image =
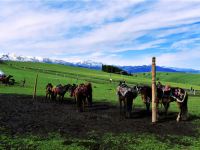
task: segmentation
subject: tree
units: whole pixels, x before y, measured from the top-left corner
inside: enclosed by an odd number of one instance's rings
[[[114,73],[126,75],[129,75],[127,72],[115,66],[109,65],[102,65],[102,71],[110,73]]]

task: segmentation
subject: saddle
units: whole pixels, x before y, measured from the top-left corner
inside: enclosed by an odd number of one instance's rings
[[[118,87],[118,92],[123,96],[125,96],[127,92],[132,91],[131,88],[126,85],[122,85]]]

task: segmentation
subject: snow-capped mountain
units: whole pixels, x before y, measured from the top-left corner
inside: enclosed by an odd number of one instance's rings
[[[102,66],[102,63],[94,62],[90,60],[79,62],[69,62],[62,60],[52,59],[48,58],[34,57],[22,56],[18,56],[14,54],[4,54],[0,55],[0,60],[7,61],[13,61],[30,62],[39,62],[53,64],[59,64],[72,66],[76,66],[80,67],[93,69],[98,70],[100,70]]]
[[[71,66],[76,66],[80,67],[93,69],[97,70],[101,70],[102,66],[103,63],[97,62],[90,60],[78,62],[68,62],[63,60],[59,60],[47,58],[35,57],[22,56],[18,56],[14,54],[3,54],[1,55],[0,56],[0,60],[7,61],[9,60],[14,61],[31,62],[39,62],[53,64],[59,64]],[[151,65],[144,65],[142,66],[116,66],[118,67],[125,71],[129,73],[133,73],[150,72],[151,70]],[[179,72],[196,73],[200,73],[200,70],[189,69],[181,68],[166,67],[156,66],[156,70],[162,72]]]

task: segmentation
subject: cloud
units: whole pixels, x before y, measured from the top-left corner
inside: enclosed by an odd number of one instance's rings
[[[185,66],[176,62],[183,60],[189,62],[191,68],[195,62],[191,61],[200,57],[192,55],[188,59],[184,56],[186,49],[189,53],[193,47],[192,53],[197,53],[200,34],[200,15],[199,11],[200,7],[200,2],[196,0],[167,0],[152,1],[138,0],[133,0],[91,1],[44,1],[40,0],[34,1],[25,1],[17,0],[15,1],[0,1],[0,48],[2,53],[10,52],[11,53],[16,53],[20,55],[28,55],[46,57],[50,57],[66,59],[65,56],[72,60],[91,59],[113,64],[130,64],[134,65],[148,63],[154,55],[164,59],[160,62],[162,65]],[[127,51],[131,51],[135,56],[134,60],[127,55]],[[137,51],[145,51],[139,57]],[[174,59],[177,54],[183,58]],[[172,62],[169,58],[173,58]]]

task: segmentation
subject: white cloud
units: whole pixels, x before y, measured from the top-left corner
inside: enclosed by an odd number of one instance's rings
[[[199,24],[185,26],[183,25],[195,23],[200,21],[200,2],[196,0],[181,0],[177,1],[173,0],[165,0],[151,2],[142,0],[128,0],[98,1],[94,4],[90,1],[82,1],[85,5],[69,8],[71,7],[50,7],[49,5],[50,1],[43,2],[38,0],[33,2],[13,1],[0,1],[0,49],[4,52],[17,53],[21,55],[29,55],[47,57],[59,57],[66,54],[73,60],[87,59],[87,58],[109,63],[124,64],[140,64],[148,63],[151,59],[151,50],[148,54],[144,54],[144,59],[137,58],[133,61],[129,58],[122,60],[122,58],[114,53],[130,50],[142,50],[155,48],[159,48],[159,45],[171,40],[166,37],[178,33],[186,32],[187,34],[198,32],[194,30],[199,28]],[[164,52],[165,47],[160,47],[163,51],[160,58],[164,58],[159,62],[162,64],[178,64],[178,60],[190,61],[190,59],[185,57],[181,59],[174,59],[179,52],[169,53]],[[197,41],[190,39],[186,39],[179,42],[175,41],[174,42],[171,48],[177,50],[186,49],[189,44],[195,45]],[[154,36],[152,40],[142,41],[138,40],[139,37],[150,35]],[[135,13],[134,10],[138,7],[145,7],[144,11]],[[90,52],[90,55],[84,57],[76,55],[77,54],[82,55]],[[195,48],[192,53],[195,53],[200,49]],[[84,32],[77,32],[80,28]],[[191,55],[192,58],[200,57]],[[167,58],[173,58],[173,62],[169,59]],[[61,2],[68,2],[66,1],[58,1]],[[162,28],[162,30],[157,31],[157,30]],[[155,31],[155,33],[150,33]]]

